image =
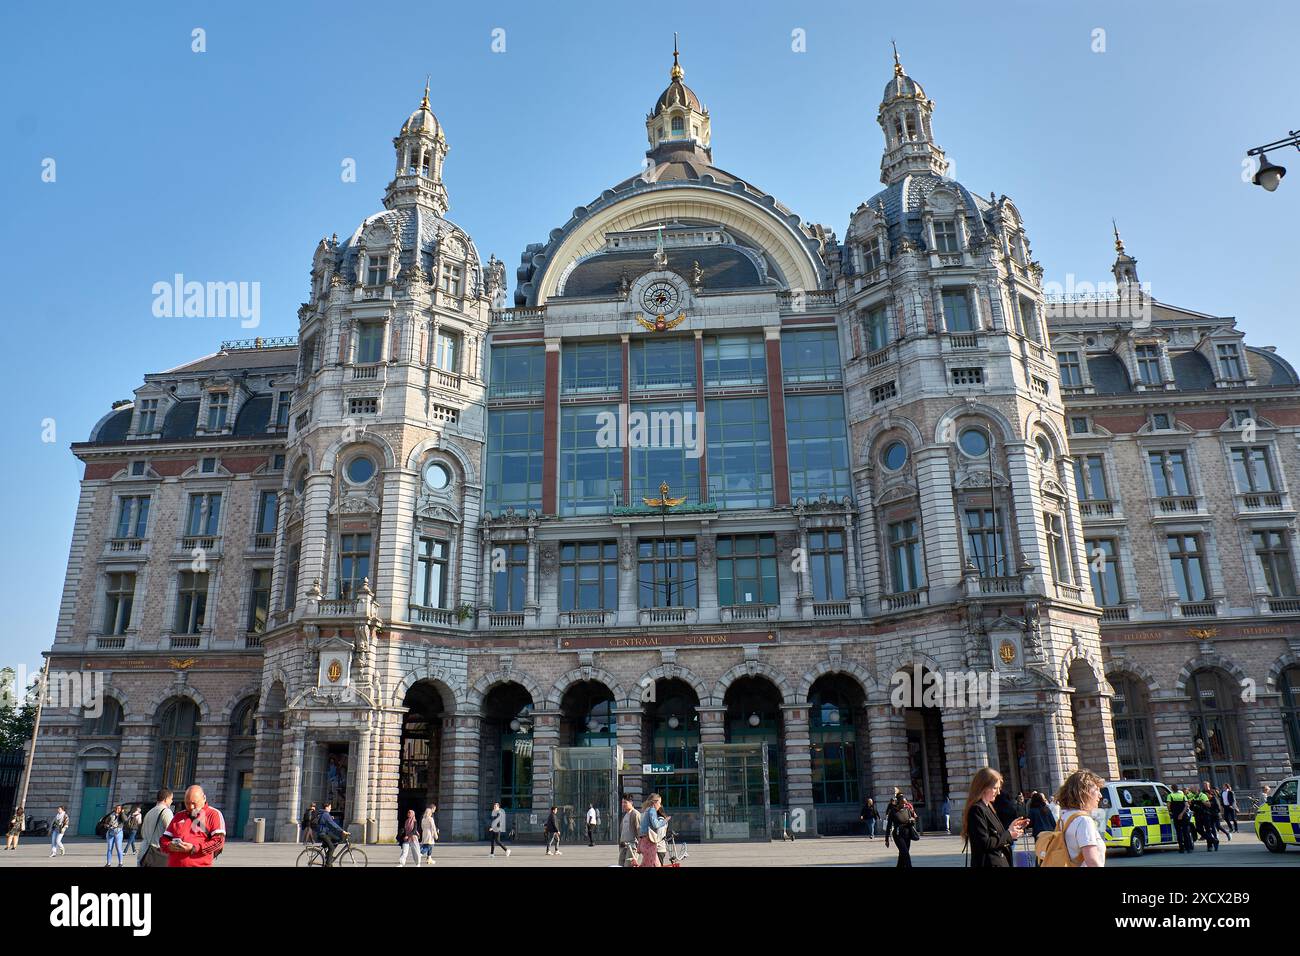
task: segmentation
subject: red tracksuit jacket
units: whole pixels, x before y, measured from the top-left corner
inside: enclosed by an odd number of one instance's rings
[[[224,846],[225,832],[224,818],[219,810],[206,804],[194,817],[188,810],[177,813],[159,840],[160,848],[167,854],[169,867],[196,867],[211,866],[215,856]],[[174,853],[167,851],[171,840],[179,840],[193,845],[194,849],[187,853]]]

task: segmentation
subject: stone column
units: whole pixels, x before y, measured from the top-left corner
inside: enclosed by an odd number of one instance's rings
[[[536,536],[536,527],[530,524],[527,530],[527,559],[524,612],[530,616],[535,623],[540,610],[538,560],[538,550],[539,546]]]
[[[695,709],[699,717],[701,744],[726,743],[726,730],[725,725],[726,707],[700,706]]]
[[[883,803],[892,797],[894,788],[900,788],[906,793],[910,792],[911,782],[904,711],[893,707],[889,703],[868,704],[866,709],[870,736],[873,792],[883,811]]]
[[[380,617],[391,620],[407,620],[409,616],[413,547],[412,522],[421,479],[418,473],[407,472],[400,464],[383,472],[383,509],[378,522],[378,537],[375,550],[375,571],[371,581]]]
[[[644,731],[644,717],[640,702],[633,706],[616,708],[617,733],[617,743],[623,748],[624,768],[622,789],[631,797],[635,805],[639,807],[644,793],[641,766],[650,757],[643,753]]]
[[[1036,456],[1037,452],[1032,443],[1018,440],[1005,442],[1008,476],[1011,484],[1009,505],[1014,509],[1017,534],[1017,547],[1020,553],[1018,564],[1028,563],[1034,567],[1031,577],[1037,584],[1038,594],[1055,595],[1055,582],[1051,580],[1051,564],[1042,527],[1042,501],[1038,482],[1031,465],[1031,455]],[[1011,573],[1017,573],[1014,564]]]
[[[405,709],[374,710],[370,724],[371,736],[369,760],[372,768],[368,789],[368,797],[371,810],[369,816],[376,821],[378,840],[390,839],[396,834],[398,822],[397,810],[400,782],[401,740]]]
[[[977,770],[990,764],[978,709],[945,709],[940,712],[947,777],[943,784],[952,803],[958,805],[968,791],[972,778]],[[960,832],[960,806],[953,806],[952,832]],[[937,814],[943,794],[939,794],[931,801]]]
[[[229,726],[225,721],[210,720],[197,722],[198,743],[194,782],[202,787],[209,800],[215,803],[224,799],[227,805],[224,809],[231,814],[233,821],[234,803],[226,794],[226,774]]]
[[[535,710],[533,714],[534,719],[533,732],[533,785],[532,804],[534,812],[548,813],[554,793],[554,781],[553,750],[560,744],[560,712],[556,710]]]
[[[1089,694],[1075,693],[1074,704],[1076,745],[1080,767],[1087,769],[1107,780],[1120,779],[1120,769],[1114,740],[1110,694],[1097,691]]]
[[[304,494],[303,518],[297,598],[294,605],[300,612],[305,607],[307,593],[315,582],[319,582],[323,593],[328,593],[329,578],[326,566],[328,551],[328,514],[332,477],[327,473],[313,473],[307,479]]]
[[[1054,789],[1060,786],[1068,775],[1079,767],[1068,694],[1063,691],[1051,691],[1045,693],[1046,699],[1042,709],[1044,720],[1044,763],[1049,776],[1049,786]]]
[[[1251,772],[1254,778],[1250,782],[1256,789],[1260,783],[1274,784],[1293,773],[1286,737],[1286,731],[1281,718],[1281,695],[1260,693],[1254,702],[1242,704],[1242,727],[1244,751],[1251,761]]]
[[[960,531],[953,500],[953,482],[948,447],[940,445],[919,448],[915,453],[925,565],[925,579],[929,589],[929,604],[941,603],[959,594],[961,583]]]
[[[480,796],[480,753],[482,733],[482,718],[475,714],[460,714],[443,718],[443,732],[438,816],[443,822],[446,838],[473,840],[481,839],[481,819],[488,806]]]
[[[816,833],[816,814],[813,797],[811,763],[811,744],[809,726],[809,712],[806,704],[787,705],[782,704],[782,744],[785,778],[781,789],[786,798],[786,807],[791,812],[790,825],[794,832]]]
[[[853,513],[849,512],[845,516],[844,534],[845,546],[845,570],[847,581],[846,594],[850,600],[861,600],[862,591],[856,554],[857,548],[857,540],[855,531]]]
[[[371,738],[370,720],[366,720],[358,725],[355,759],[355,767],[352,771],[354,790],[353,805],[351,813],[352,821],[349,830],[354,840],[364,844],[366,837],[366,822],[375,816],[371,811],[371,800],[369,791]]]
[[[253,793],[250,805],[249,820],[259,817],[266,818],[267,827],[265,836],[267,840],[277,840],[280,807],[279,800],[283,790],[281,776],[283,749],[283,718],[281,713],[274,713],[255,717],[257,730],[254,761]]]
[[[287,726],[284,737],[288,745],[283,758],[287,768],[280,778],[285,801],[281,809],[276,837],[280,842],[294,842],[298,836],[297,823],[304,808],[302,804],[302,780],[305,745],[305,728],[295,725]]]

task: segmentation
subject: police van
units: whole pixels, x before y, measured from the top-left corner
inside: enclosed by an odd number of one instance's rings
[[[1283,853],[1288,845],[1297,845],[1300,829],[1300,777],[1292,776],[1283,781],[1256,814],[1254,824],[1256,835],[1271,852]]]
[[[1177,838],[1167,804],[1171,788],[1154,781],[1124,781],[1105,783],[1101,789],[1101,797],[1098,808],[1093,814],[1107,849],[1126,848],[1130,856],[1141,856],[1148,848],[1177,847]]]

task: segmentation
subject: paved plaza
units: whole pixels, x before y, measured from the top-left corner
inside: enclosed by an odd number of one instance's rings
[[[898,856],[892,846],[887,849],[881,839],[870,841],[862,837],[828,837],[784,843],[742,844],[690,844],[686,866],[714,867],[795,866],[846,867],[894,867]],[[617,861],[617,847],[574,845],[565,846],[560,857],[547,857],[541,844],[515,845],[510,859],[489,856],[487,843],[454,843],[436,847],[437,867],[606,867]],[[1300,853],[1293,849],[1283,854],[1269,854],[1251,832],[1242,831],[1232,842],[1224,841],[1218,854],[1206,853],[1200,846],[1191,857],[1169,850],[1151,851],[1137,860],[1112,851],[1108,856],[1107,867],[1153,867],[1176,866],[1223,867],[1253,866],[1300,867]],[[26,837],[17,851],[0,852],[0,870],[22,866],[77,867],[104,866],[104,842],[85,838],[65,841],[67,855],[50,861],[46,841]],[[289,844],[256,844],[240,841],[229,843],[217,866],[292,867],[302,847]],[[913,845],[912,858],[917,867],[960,867],[963,863],[961,837],[929,834]],[[395,866],[400,852],[395,845],[364,846],[371,866]],[[125,866],[135,866],[135,857],[128,853]]]

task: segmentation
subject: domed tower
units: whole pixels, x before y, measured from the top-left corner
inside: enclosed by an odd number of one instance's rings
[[[894,46],[894,74],[885,88],[878,114],[878,121],[885,135],[886,149],[881,161],[881,181],[888,186],[909,173],[930,173],[943,177],[949,167],[943,151],[935,142],[931,122],[934,105],[918,82],[906,74]]]
[[[428,97],[429,87],[428,82],[420,105],[408,118],[393,141],[396,151],[396,167],[394,178],[387,188],[384,198],[385,208],[393,209],[401,205],[424,205],[440,217],[448,210],[448,198],[442,179],[443,163],[449,148],[439,122],[431,110]]]
[[[648,155],[655,159],[656,153],[668,151],[696,150],[703,154],[705,161],[712,162],[710,114],[693,90],[682,82],[685,73],[680,65],[676,34],[674,34],[673,66],[670,71],[670,82],[645,120],[650,148]]]

